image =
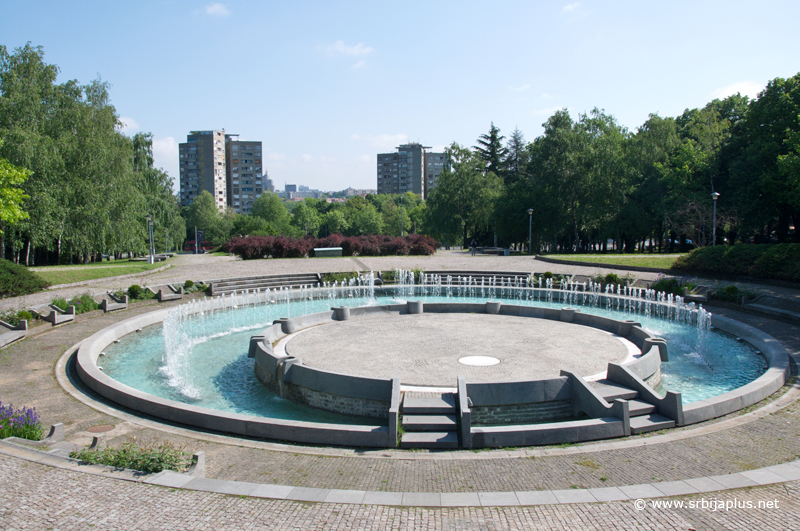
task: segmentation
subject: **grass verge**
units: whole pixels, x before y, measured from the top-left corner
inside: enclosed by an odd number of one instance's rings
[[[671,269],[676,260],[684,255],[678,254],[661,255],[653,254],[585,254],[581,255],[546,255],[545,258],[550,258],[569,261],[608,264],[623,266],[630,266],[647,267],[661,269]]]
[[[81,266],[71,266],[67,268],[60,266],[56,269],[49,270],[46,268],[41,268],[36,271],[37,275],[45,280],[51,285],[58,285],[110,277],[145,272],[161,267],[166,264],[162,262],[151,264],[139,262],[124,262],[117,265],[111,265],[108,267],[95,267],[91,265]]]

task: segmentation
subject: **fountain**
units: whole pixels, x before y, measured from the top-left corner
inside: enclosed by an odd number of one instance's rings
[[[86,341],[79,354],[79,374],[94,390],[128,406],[135,399],[139,410],[188,424],[209,426],[209,415],[224,426],[221,431],[312,442],[352,441],[358,438],[366,445],[385,446],[385,423],[376,428],[374,419],[342,416],[285,400],[264,388],[253,375],[252,363],[247,358],[249,340],[277,320],[327,312],[333,307],[361,307],[404,304],[412,298],[433,305],[452,301],[484,305],[488,299],[507,305],[550,309],[577,308],[581,313],[615,319],[640,321],[649,334],[667,338],[671,360],[662,366],[662,386],[680,390],[692,423],[717,411],[706,403],[766,379],[759,388],[773,390],[781,379],[780,357],[758,342],[763,340],[743,325],[711,316],[705,309],[679,297],[626,286],[606,286],[605,291],[597,284],[556,282],[551,278],[505,280],[503,276],[448,276],[396,270],[396,286],[376,287],[372,272],[341,283],[325,283],[293,290],[282,288],[249,291],[195,301],[135,319],[137,327],[125,322]],[[719,331],[722,327],[739,336],[754,337],[755,348]],[[100,350],[105,353],[102,372],[95,367]],[[764,373],[766,363],[754,350],[759,349],[769,360],[771,369]],[[331,434],[344,430],[354,436],[330,439]],[[127,335],[117,346],[110,341]],[[128,334],[139,327],[144,330],[132,336]]]

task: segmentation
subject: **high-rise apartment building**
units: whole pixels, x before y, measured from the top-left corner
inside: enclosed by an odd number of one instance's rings
[[[253,202],[266,190],[268,180],[262,172],[262,141],[239,141],[239,135],[229,134],[225,136],[225,143],[227,162],[227,185],[228,203],[238,214],[251,214]]]
[[[197,196],[204,190],[208,191],[214,198],[215,204],[219,210],[223,210],[227,204],[225,149],[225,139],[224,130],[211,130],[207,131],[192,131],[187,137],[187,142],[179,144],[180,182],[180,201],[182,206],[189,206]]]
[[[398,146],[396,153],[377,154],[377,194],[402,194],[408,192],[420,194],[423,198],[427,198],[428,192],[436,186],[436,179],[443,169],[445,161],[444,153],[435,153],[425,151],[432,148],[425,147],[418,143],[411,143]]]

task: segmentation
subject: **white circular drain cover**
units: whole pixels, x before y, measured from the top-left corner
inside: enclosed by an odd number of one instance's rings
[[[499,364],[500,360],[496,358],[487,356],[466,356],[468,357],[463,357],[458,360],[461,364],[473,366],[489,366]]]

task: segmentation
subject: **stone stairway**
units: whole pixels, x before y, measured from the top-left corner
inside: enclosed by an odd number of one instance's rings
[[[638,391],[607,380],[599,380],[595,382],[589,382],[606,401],[610,403],[618,398],[628,400],[629,404],[631,433],[638,434],[675,427],[675,421],[656,413],[654,405],[640,399]]]
[[[448,449],[459,448],[458,438],[455,398],[454,393],[445,393],[435,396],[430,393],[420,393],[406,392],[401,409],[402,413],[402,424],[404,431],[401,440],[401,448]]]
[[[238,291],[250,290],[285,287],[297,288],[303,286],[316,286],[322,283],[322,278],[320,274],[314,273],[308,274],[292,274],[268,275],[253,277],[243,277],[212,280],[207,281],[211,286],[211,291],[212,295],[217,295],[223,293],[228,293]]]

